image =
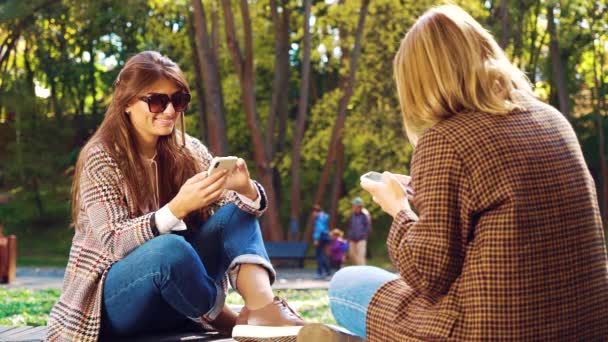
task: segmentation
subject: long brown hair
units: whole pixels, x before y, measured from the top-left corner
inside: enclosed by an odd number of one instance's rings
[[[140,216],[156,206],[154,187],[148,174],[149,168],[145,166],[138,152],[134,132],[134,128],[125,111],[137,96],[141,96],[151,85],[160,80],[165,79],[175,83],[181,91],[191,92],[181,69],[171,60],[154,51],[145,51],[137,54],[128,60],[116,79],[114,94],[100,126],[82,150],[76,164],[71,196],[72,200],[72,223],[78,230],[78,216],[80,209],[80,180],[83,168],[88,156],[91,146],[101,146],[117,164],[120,171],[124,177],[124,181],[132,203],[130,209],[133,215]],[[200,167],[185,145],[183,111],[180,115],[181,131],[174,129],[172,133],[166,136],[160,136],[157,143],[156,161],[158,166],[159,194],[159,206],[163,206],[175,196],[185,181],[200,171]],[[195,218],[195,213],[188,218],[188,222]]]

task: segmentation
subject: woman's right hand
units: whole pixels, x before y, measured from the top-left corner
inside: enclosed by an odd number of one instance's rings
[[[207,206],[218,200],[222,195],[224,191],[224,186],[228,177],[228,171],[222,170],[221,172],[217,172],[210,176],[207,176],[206,172],[199,173],[190,178],[183,184],[178,193],[168,204],[171,211],[178,219],[182,219],[193,211]]]

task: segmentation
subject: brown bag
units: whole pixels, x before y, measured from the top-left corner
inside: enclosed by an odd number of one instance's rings
[[[2,227],[0,223],[0,283],[10,283],[14,281],[16,277],[16,235],[4,236]]]

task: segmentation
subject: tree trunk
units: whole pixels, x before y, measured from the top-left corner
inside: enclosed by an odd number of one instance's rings
[[[547,27],[550,37],[550,54],[554,81],[557,89],[559,108],[562,114],[568,118],[569,116],[569,108],[567,88],[565,74],[565,68],[561,58],[554,16],[554,6],[547,6],[547,20],[548,22]]]
[[[594,40],[592,41],[593,47],[593,75],[595,90],[597,122],[599,151],[600,177],[598,177],[600,180],[599,185],[600,193],[599,197],[601,213],[603,218],[603,222],[608,222],[608,168],[606,162],[606,144],[603,125],[603,110],[606,108],[605,105],[604,97],[601,91],[603,87],[603,79],[598,74],[596,65],[598,53],[597,53]],[[599,64],[600,70],[604,64],[603,55],[599,50],[602,57]],[[593,19],[591,27],[592,35],[596,35],[593,31],[595,24],[595,19]],[[598,39],[601,50],[602,47],[602,40]]]
[[[366,15],[368,10],[369,0],[363,0],[362,3],[358,22],[353,51],[351,59],[347,84],[343,88],[343,94],[340,100],[338,108],[338,115],[333,130],[325,166],[323,170],[315,196],[314,203],[319,205],[325,193],[326,186],[329,180],[332,162],[335,158],[337,150],[338,142],[341,141],[346,115],[346,110],[354,89],[355,73],[358,59],[360,54],[362,37]],[[311,213],[307,222],[305,236],[306,241],[310,241],[312,233],[313,218]]]
[[[96,98],[96,88],[97,90],[96,83],[95,74],[96,70],[95,63],[95,52],[94,47],[91,42],[89,45],[89,50],[90,59],[88,64],[89,76],[89,90],[91,94],[92,98],[91,113],[94,118],[98,118],[98,106]],[[84,141],[80,141],[77,143],[81,146],[84,145]]]
[[[271,11],[274,25],[275,38],[274,41],[275,52],[274,69],[274,76],[272,84],[272,93],[270,109],[267,121],[267,131],[265,144],[269,158],[272,159],[276,150],[275,146],[276,119],[286,114],[288,102],[289,62],[289,12],[286,1],[282,1],[281,6],[283,12],[279,13],[278,8],[277,0],[270,0]]]
[[[276,193],[272,179],[272,170],[269,164],[264,142],[260,129],[256,111],[253,62],[253,46],[251,22],[247,0],[240,0],[240,6],[244,32],[244,41],[245,49],[243,54],[240,49],[236,33],[230,0],[221,0],[223,5],[226,36],[227,42],[240,83],[242,94],[242,100],[252,140],[257,174],[268,195],[268,209],[263,223],[265,237],[272,241],[283,240],[283,230],[279,218],[278,206],[276,200]]]
[[[336,162],[334,182],[332,192],[332,196],[330,206],[330,227],[332,228],[337,226],[338,222],[338,218],[339,214],[338,209],[339,200],[342,195],[343,175],[345,167],[345,146],[341,140],[338,145],[338,149],[336,158]]]
[[[200,137],[203,141],[208,142],[207,133],[207,119],[205,111],[205,107],[204,88],[202,74],[196,41],[196,30],[194,26],[194,19],[192,13],[190,11],[188,26],[188,34],[194,68],[195,80],[196,83],[195,90],[199,104],[197,108],[199,119],[199,133]]]
[[[523,55],[522,57],[523,49],[523,41],[525,36],[524,29],[524,18],[525,14],[521,13],[518,13],[515,19],[516,20],[513,38],[513,60],[517,62],[517,66],[521,69],[523,69],[524,64]],[[523,8],[525,5],[524,1],[520,0],[518,3],[519,8]]]
[[[293,146],[292,163],[291,173],[292,177],[291,197],[290,232],[290,239],[297,240],[299,236],[300,198],[301,185],[300,180],[301,148],[305,128],[310,85],[311,43],[311,38],[309,21],[311,13],[312,0],[304,0],[304,25],[303,48],[300,93]]]
[[[204,82],[204,89],[207,118],[207,135],[211,152],[216,155],[226,155],[229,149],[226,132],[226,128],[223,99],[220,76],[219,75],[218,58],[209,36],[207,28],[207,21],[204,7],[202,5],[201,0],[192,0],[192,4],[194,12],[194,24],[197,40],[197,52]]]
[[[501,26],[501,35],[499,44],[502,49],[506,48],[509,42],[510,36],[510,22],[509,13],[508,0],[501,0],[500,5],[498,10],[498,14],[500,18]]]
[[[32,189],[34,200],[38,213],[38,217],[40,218],[44,218],[45,214],[45,212],[42,200],[41,193],[38,180],[37,177],[34,176],[31,180]]]

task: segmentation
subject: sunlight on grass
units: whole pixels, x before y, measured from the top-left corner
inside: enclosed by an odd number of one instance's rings
[[[2,300],[0,303],[0,325],[5,326],[32,325],[31,326],[45,325],[50,311],[52,307],[59,297],[61,291],[54,289],[41,290],[37,291],[22,289],[6,289],[0,288],[0,297]]]
[[[41,290],[9,289],[0,288],[0,326],[20,326],[27,325],[34,326],[45,325],[47,321],[49,312],[54,304],[58,299],[61,291],[54,289]],[[306,321],[313,322],[319,322],[336,324],[331,314],[326,290],[318,290],[279,290],[274,293],[279,296],[287,299],[291,307],[298,311]],[[227,298],[227,303],[234,305],[242,305],[243,302],[240,296],[234,291],[230,291]]]

